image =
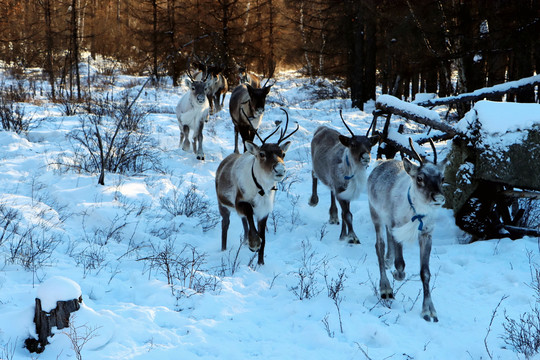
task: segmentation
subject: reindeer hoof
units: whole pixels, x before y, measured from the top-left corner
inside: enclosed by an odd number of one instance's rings
[[[319,200],[318,196],[314,195],[312,195],[308,204],[313,207],[317,205],[319,201]]]
[[[395,280],[399,281],[403,281],[404,280],[406,275],[404,271],[398,271],[396,270],[392,272],[392,274]]]
[[[432,319],[433,321],[434,322],[438,322],[438,318],[435,316],[432,317],[432,318],[428,315],[424,315],[423,318],[425,321],[430,322]]]
[[[392,292],[388,293],[381,293],[381,299],[385,299],[383,300],[390,299],[394,299],[394,296]]]
[[[197,160],[205,160],[205,159],[204,155],[197,155]]]
[[[358,239],[356,235],[349,235],[348,238],[348,243],[351,244],[361,244],[359,239]]]

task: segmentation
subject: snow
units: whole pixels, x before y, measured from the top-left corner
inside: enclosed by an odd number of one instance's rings
[[[532,103],[493,102],[495,101],[482,100],[475,103],[473,109],[466,114],[463,119],[459,121],[456,127],[465,132],[477,120],[483,135],[500,135],[509,132],[518,132],[540,126],[540,104]]]
[[[391,95],[383,94],[385,95],[380,95],[377,99],[377,103],[387,106],[397,108],[410,114],[429,119],[433,121],[440,122],[440,116],[436,111],[425,108],[412,103],[407,102],[399,99]]]
[[[129,175],[107,174],[104,187],[97,184],[98,174],[60,170],[52,165],[61,155],[70,158],[72,148],[65,135],[78,126],[81,115],[64,117],[55,105],[44,101],[33,109],[35,116],[48,118],[26,136],[0,131],[0,179],[3,185],[0,195],[0,265],[0,358],[22,359],[75,359],[70,339],[78,335],[90,339],[82,348],[82,359],[307,359],[487,359],[486,346],[494,359],[517,359],[517,353],[503,341],[505,316],[517,318],[534,304],[534,291],[531,287],[531,265],[540,263],[538,239],[528,237],[515,241],[506,238],[463,245],[463,233],[455,226],[452,211],[443,208],[438,214],[431,259],[432,295],[440,322],[428,323],[421,318],[421,283],[419,275],[419,250],[416,244],[404,246],[407,280],[393,284],[397,298],[392,302],[380,302],[375,292],[379,280],[374,233],[365,192],[351,206],[355,230],[362,244],[352,245],[339,241],[340,226],[328,225],[329,189],[319,185],[320,204],[316,207],[307,206],[311,192],[310,140],[317,126],[326,125],[348,134],[339,117],[339,109],[354,133],[366,133],[372,119],[373,102],[368,103],[364,112],[352,108],[350,100],[340,98],[314,99],[310,83],[293,72],[280,73],[270,93],[260,132],[267,135],[284,116],[280,106],[288,110],[292,122],[299,122],[300,130],[290,138],[292,145],[285,159],[288,175],[276,194],[275,213],[269,217],[264,266],[249,265],[255,255],[239,242],[243,227],[238,217],[232,213],[228,249],[223,253],[213,179],[219,162],[233,150],[233,128],[228,111],[228,94],[224,110],[211,117],[204,131],[205,162],[178,148],[179,133],[173,108],[187,88],[173,88],[168,82],[157,88],[147,87],[137,104],[147,110],[151,136],[156,142],[162,170]],[[25,339],[36,334],[32,322],[35,293],[46,298],[48,308],[53,301],[82,294],[81,309],[72,315],[73,328],[58,330],[41,355],[31,354],[22,346]],[[174,206],[180,206],[194,184],[197,197],[209,205],[201,214],[190,216],[174,213]],[[336,278],[341,270],[346,274],[338,308],[328,296],[327,283]],[[17,243],[32,238],[33,259],[17,252]],[[312,287],[311,297],[297,297],[302,276]],[[164,260],[174,269],[187,271],[188,277],[173,271],[169,285]],[[143,79],[117,75],[121,84],[143,83]],[[180,267],[186,258],[198,267]],[[7,224],[8,214],[14,214],[12,223]],[[494,315],[498,302],[506,297]]]
[[[57,306],[57,301],[65,301],[77,299],[83,294],[79,285],[79,284],[68,278],[61,276],[54,276],[44,281],[37,289],[37,296],[35,296],[41,300],[42,311],[49,312]]]

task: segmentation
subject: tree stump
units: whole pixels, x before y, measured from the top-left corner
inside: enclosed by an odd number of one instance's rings
[[[34,322],[36,326],[36,333],[39,335],[37,340],[31,337],[25,340],[25,347],[31,352],[40,353],[44,351],[45,347],[48,343],[48,337],[53,336],[52,331],[52,327],[57,327],[57,329],[61,329],[69,327],[69,318],[71,313],[80,309],[80,304],[82,301],[82,295],[77,299],[62,301],[57,301],[57,307],[48,312],[42,310],[41,300],[38,298],[35,299],[35,309]]]

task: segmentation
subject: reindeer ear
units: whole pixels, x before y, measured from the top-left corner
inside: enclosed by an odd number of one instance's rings
[[[190,79],[189,78],[185,78],[184,82],[187,87],[191,88],[192,83]]]
[[[371,146],[373,146],[377,144],[379,140],[379,136],[377,135],[378,136],[373,136],[369,138],[369,139]]]
[[[349,147],[352,139],[348,137],[343,135],[339,135],[339,139],[341,143],[342,144],[346,147]]]
[[[291,141],[288,141],[283,144],[281,144],[279,145],[282,151],[285,153],[287,152],[291,144]]]
[[[403,158],[403,161],[404,169],[408,175],[414,178],[417,175],[419,166],[418,166],[413,163],[407,158]]]
[[[249,141],[245,141],[245,144],[247,151],[256,156],[257,155],[259,154],[260,149],[257,145],[252,142],[248,140]]]
[[[268,95],[269,92],[272,86],[272,85],[268,86],[265,86],[263,89],[265,95]]]

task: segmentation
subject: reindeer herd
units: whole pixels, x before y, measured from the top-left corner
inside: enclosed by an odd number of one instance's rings
[[[330,189],[329,224],[339,224],[336,200],[340,204],[342,225],[340,239],[352,244],[360,244],[359,239],[353,229],[353,218],[350,208],[350,202],[358,198],[367,189],[369,208],[376,235],[376,251],[380,273],[379,291],[381,299],[394,299],[393,291],[385,271],[394,265],[393,278],[400,281],[405,279],[405,263],[403,257],[403,245],[417,240],[420,248],[420,275],[423,287],[422,317],[427,321],[439,321],[430,294],[430,276],[429,263],[436,210],[443,204],[442,186],[444,162],[437,164],[437,154],[431,141],[435,161],[431,162],[418,155],[410,138],[410,147],[420,165],[414,164],[410,159],[379,161],[368,176],[368,167],[371,161],[371,148],[379,141],[378,137],[372,136],[355,135],[339,113],[350,137],[326,126],[317,127],[311,142],[312,172],[312,194],[308,204],[315,207],[319,201],[317,190],[319,180]],[[287,135],[289,117],[285,109],[286,122],[277,142],[269,142],[270,138],[279,130],[279,126],[263,139],[258,132],[264,113],[266,98],[272,86],[267,81],[262,87],[259,77],[240,68],[238,77],[241,83],[232,90],[229,103],[229,112],[234,126],[235,140],[234,152],[223,159],[216,170],[215,185],[219,210],[222,220],[221,249],[226,251],[231,212],[236,212],[241,219],[244,231],[244,241],[252,252],[258,252],[258,265],[264,265],[265,236],[267,219],[273,209],[277,183],[285,178],[286,171],[284,158],[292,142],[288,140],[300,126]],[[180,146],[185,151],[193,151],[199,160],[204,160],[203,143],[203,128],[211,112],[221,111],[228,87],[227,81],[218,69],[201,69],[194,77],[188,70],[186,84],[190,90],[181,97],[176,109],[176,113],[180,130]],[[244,151],[241,155],[238,147],[238,133],[241,137]],[[260,145],[255,144],[255,136],[260,141]]]

